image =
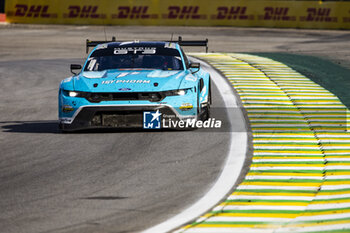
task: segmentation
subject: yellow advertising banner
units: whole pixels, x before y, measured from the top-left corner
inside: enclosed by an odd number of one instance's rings
[[[331,29],[350,29],[350,2],[295,1],[288,1],[278,0],[274,1],[254,0],[218,0],[214,1],[210,0],[179,0],[175,1],[157,0],[126,0],[122,1],[110,0],[87,0],[83,1],[77,0],[62,1],[52,0],[6,0],[5,5],[6,18],[8,22],[13,23],[48,24],[94,24],[117,25],[166,25],[189,26],[243,26],[266,27],[310,28]]]

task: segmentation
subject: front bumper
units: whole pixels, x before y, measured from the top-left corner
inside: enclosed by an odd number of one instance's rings
[[[155,111],[159,110],[162,115],[162,121],[173,120],[177,120],[196,119],[196,116],[190,115],[180,115],[172,106],[166,105],[130,105],[128,106],[122,105],[100,106],[92,105],[83,106],[78,109],[72,117],[59,119],[60,123],[60,128],[65,131],[70,131],[86,129],[97,128],[142,128],[144,123],[143,114],[146,111]]]

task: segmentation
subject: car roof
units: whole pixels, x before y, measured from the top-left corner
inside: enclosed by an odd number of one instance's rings
[[[113,42],[105,43],[109,46],[108,47],[146,47],[156,47],[163,48],[167,45],[173,44],[176,45],[172,48],[177,48],[178,44],[175,42],[156,41],[127,41],[123,42]]]

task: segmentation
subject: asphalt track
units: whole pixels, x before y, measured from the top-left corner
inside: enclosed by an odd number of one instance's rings
[[[229,137],[226,133],[212,133],[196,131],[182,132],[155,132],[133,131],[121,132],[117,131],[85,132],[73,134],[61,134],[57,129],[56,112],[57,85],[68,65],[74,60],[45,60],[1,62],[3,81],[8,83],[1,92],[2,105],[1,124],[1,182],[0,186],[1,227],[4,232],[37,232],[81,230],[85,232],[98,230],[117,232],[134,232],[163,220],[195,201],[205,192],[209,184],[215,180],[225,158]],[[216,89],[214,89],[215,106],[220,104]]]
[[[84,56],[84,39],[103,39],[105,30],[101,27],[43,26],[0,26],[0,113],[0,146],[1,150],[0,171],[0,227],[2,232],[136,232],[146,229],[171,217],[196,201],[208,190],[219,175],[225,159],[230,139],[228,133],[182,132],[87,132],[75,134],[60,134],[56,128],[57,102],[57,88],[60,80],[69,75],[68,64],[83,61],[78,58]],[[350,64],[348,44],[350,33],[345,31],[322,31],[263,29],[208,28],[106,27],[107,35],[116,35],[120,39],[167,39],[171,33],[182,34],[185,39],[208,37],[211,42],[209,51],[234,52],[287,52],[314,55],[326,57],[346,66]],[[220,106],[222,102],[214,90],[215,106]]]

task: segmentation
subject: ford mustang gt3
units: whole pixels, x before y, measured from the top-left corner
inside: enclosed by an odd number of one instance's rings
[[[102,42],[87,41],[87,48],[94,46],[83,65],[71,64],[71,70],[74,75],[62,81],[59,88],[58,106],[59,126],[64,131],[69,131],[93,128],[141,128],[148,129],[177,128],[173,122],[184,121],[192,122],[200,120],[207,120],[210,112],[211,96],[211,86],[209,74],[201,68],[199,63],[191,62],[183,51],[182,46],[190,45],[207,45],[207,41],[184,41],[180,40],[175,42],[167,41],[128,41],[120,42],[114,41]]]

